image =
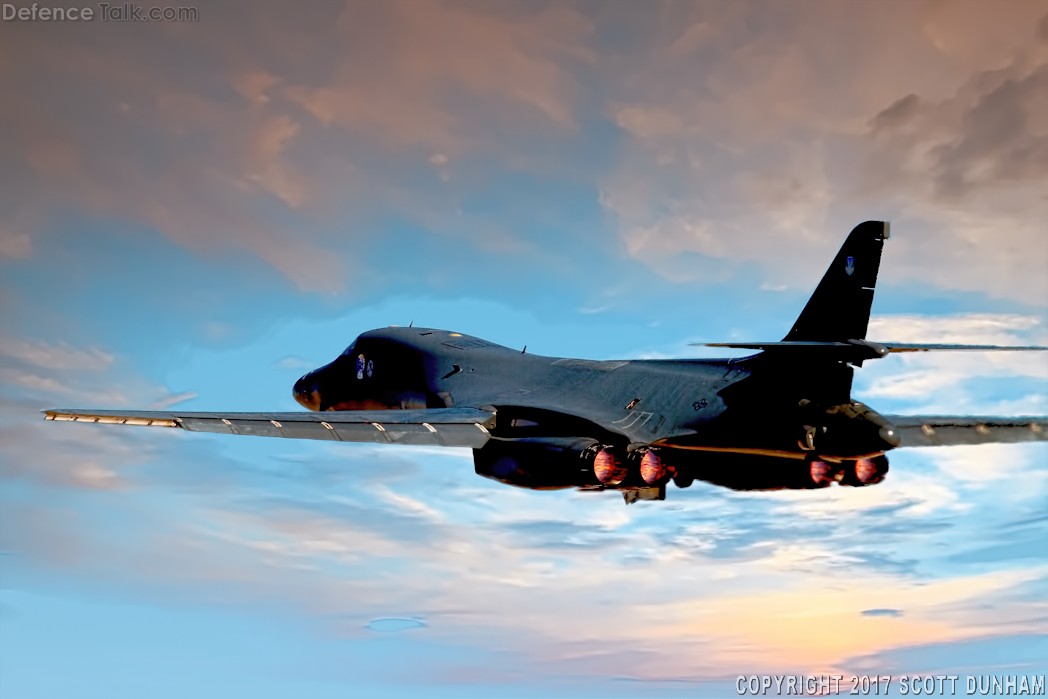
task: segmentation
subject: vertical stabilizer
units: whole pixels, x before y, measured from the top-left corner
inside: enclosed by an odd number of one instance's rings
[[[842,341],[854,339],[865,339],[884,241],[889,238],[889,222],[867,221],[856,226],[851,232],[792,328],[783,339],[787,341]]]

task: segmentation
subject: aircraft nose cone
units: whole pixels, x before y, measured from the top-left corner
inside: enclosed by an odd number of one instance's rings
[[[308,409],[314,411],[319,410],[321,401],[319,392],[314,377],[310,374],[306,374],[297,381],[293,387],[293,397],[299,404]]]

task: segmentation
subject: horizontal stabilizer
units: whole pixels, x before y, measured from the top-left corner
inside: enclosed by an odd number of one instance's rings
[[[1048,350],[1048,346],[1012,346],[990,345],[948,344],[921,344],[899,343],[880,343],[887,347],[889,353],[939,351],[1041,351]]]
[[[963,417],[883,415],[891,423],[903,447],[920,447],[1029,442],[1048,440],[1048,417]]]
[[[694,346],[700,346],[755,350],[805,356],[815,358],[839,361],[859,361],[884,357],[891,353],[900,353],[938,351],[1041,351],[1048,350],[1047,346],[1010,346],[988,345],[946,344],[923,344],[884,342],[876,342],[855,339],[843,341],[791,341],[736,343],[690,343]]]
[[[489,440],[488,429],[494,425],[495,412],[469,408],[437,408],[424,410],[395,410],[261,413],[222,412],[132,411],[52,409],[44,411],[47,420],[179,428],[191,431],[244,435],[337,441],[480,448]]]

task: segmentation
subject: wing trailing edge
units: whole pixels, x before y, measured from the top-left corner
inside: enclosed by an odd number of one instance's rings
[[[495,417],[494,411],[466,408],[438,408],[420,410],[336,411],[318,413],[296,412],[257,413],[233,412],[122,411],[104,410],[52,409],[44,411],[46,420],[177,428],[196,432],[353,442],[480,448],[488,441]]]

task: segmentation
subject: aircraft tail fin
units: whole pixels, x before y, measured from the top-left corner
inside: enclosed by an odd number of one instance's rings
[[[852,230],[793,326],[783,340],[791,342],[807,341],[834,342],[865,339],[866,335],[884,241],[890,237],[890,223],[883,221],[865,221]]]

